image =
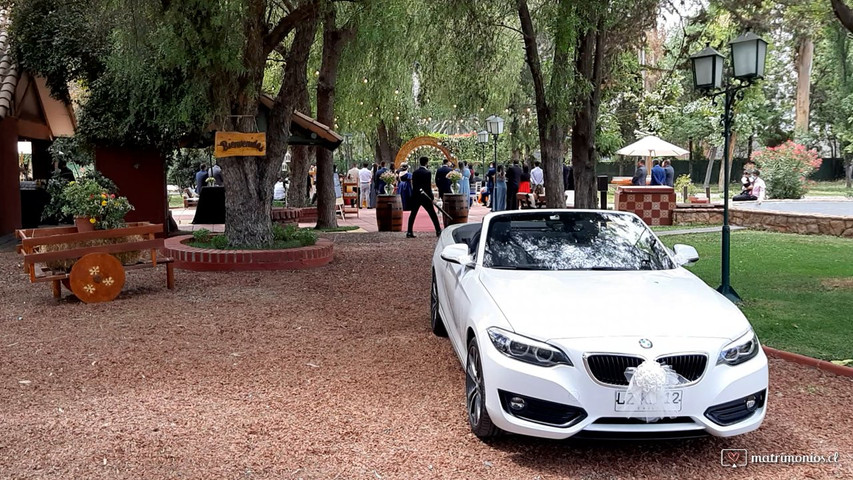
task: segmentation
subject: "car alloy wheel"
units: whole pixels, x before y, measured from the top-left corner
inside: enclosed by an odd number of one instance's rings
[[[493,425],[485,405],[485,387],[482,372],[479,349],[475,337],[469,341],[466,368],[466,402],[469,424],[474,434],[483,439],[495,436],[501,431]]]
[[[433,269],[432,277],[430,303],[431,325],[432,330],[435,335],[441,337],[447,337],[447,332],[445,326],[439,312],[439,305],[436,275]]]

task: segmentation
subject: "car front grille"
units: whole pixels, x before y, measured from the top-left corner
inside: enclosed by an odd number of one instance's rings
[[[628,355],[606,354],[593,354],[586,358],[587,367],[591,375],[599,382],[610,385],[627,386],[629,382],[624,373],[627,368],[639,366],[644,360],[640,357]],[[703,354],[684,354],[661,357],[655,360],[664,365],[669,365],[677,373],[683,376],[690,382],[694,382],[701,378],[707,365],[707,356]]]
[[[637,356],[620,355],[597,354],[588,356],[586,360],[590,372],[595,379],[602,383],[613,385],[628,385],[628,381],[625,375],[625,370],[630,367],[636,367],[645,360]]]

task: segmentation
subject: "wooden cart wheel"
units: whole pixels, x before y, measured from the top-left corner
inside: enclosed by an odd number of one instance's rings
[[[125,272],[120,261],[110,254],[102,253],[91,253],[80,258],[72,267],[69,278],[72,292],[82,301],[86,303],[92,303],[110,301],[119,295],[125,282]]]

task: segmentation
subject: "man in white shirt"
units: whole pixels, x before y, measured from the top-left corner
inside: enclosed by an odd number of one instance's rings
[[[754,175],[752,187],[751,194],[759,205],[765,200],[766,194],[766,185],[763,179],[759,178],[760,173],[759,170],[755,170]]]
[[[760,173],[758,170],[754,170],[751,177],[751,185],[747,191],[733,197],[731,201],[756,201],[760,205],[765,200],[766,194],[766,185],[763,179],[759,178]]]
[[[286,193],[283,180],[280,176],[274,186],[274,195],[273,200],[281,201],[285,199]]]
[[[538,204],[539,197],[544,194],[544,173],[541,167],[540,168],[541,162],[537,160],[534,164],[535,166],[530,173],[530,185],[533,198],[532,205],[535,209]]]
[[[351,169],[348,170],[346,176],[346,182],[349,183],[355,184],[354,188],[357,193],[360,181],[359,176],[360,171],[358,168],[356,163],[351,164]],[[356,200],[354,199],[350,199],[353,204],[352,206],[355,206]]]
[[[370,169],[368,169],[368,163],[364,162],[363,168],[359,171],[360,191],[360,203],[359,207],[369,207],[370,189],[372,178],[372,173]]]

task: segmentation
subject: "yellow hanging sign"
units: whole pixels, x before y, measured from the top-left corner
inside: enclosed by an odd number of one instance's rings
[[[266,156],[266,144],[265,133],[220,132],[216,132],[214,144],[215,145],[214,156],[218,158],[221,157],[244,156]]]

